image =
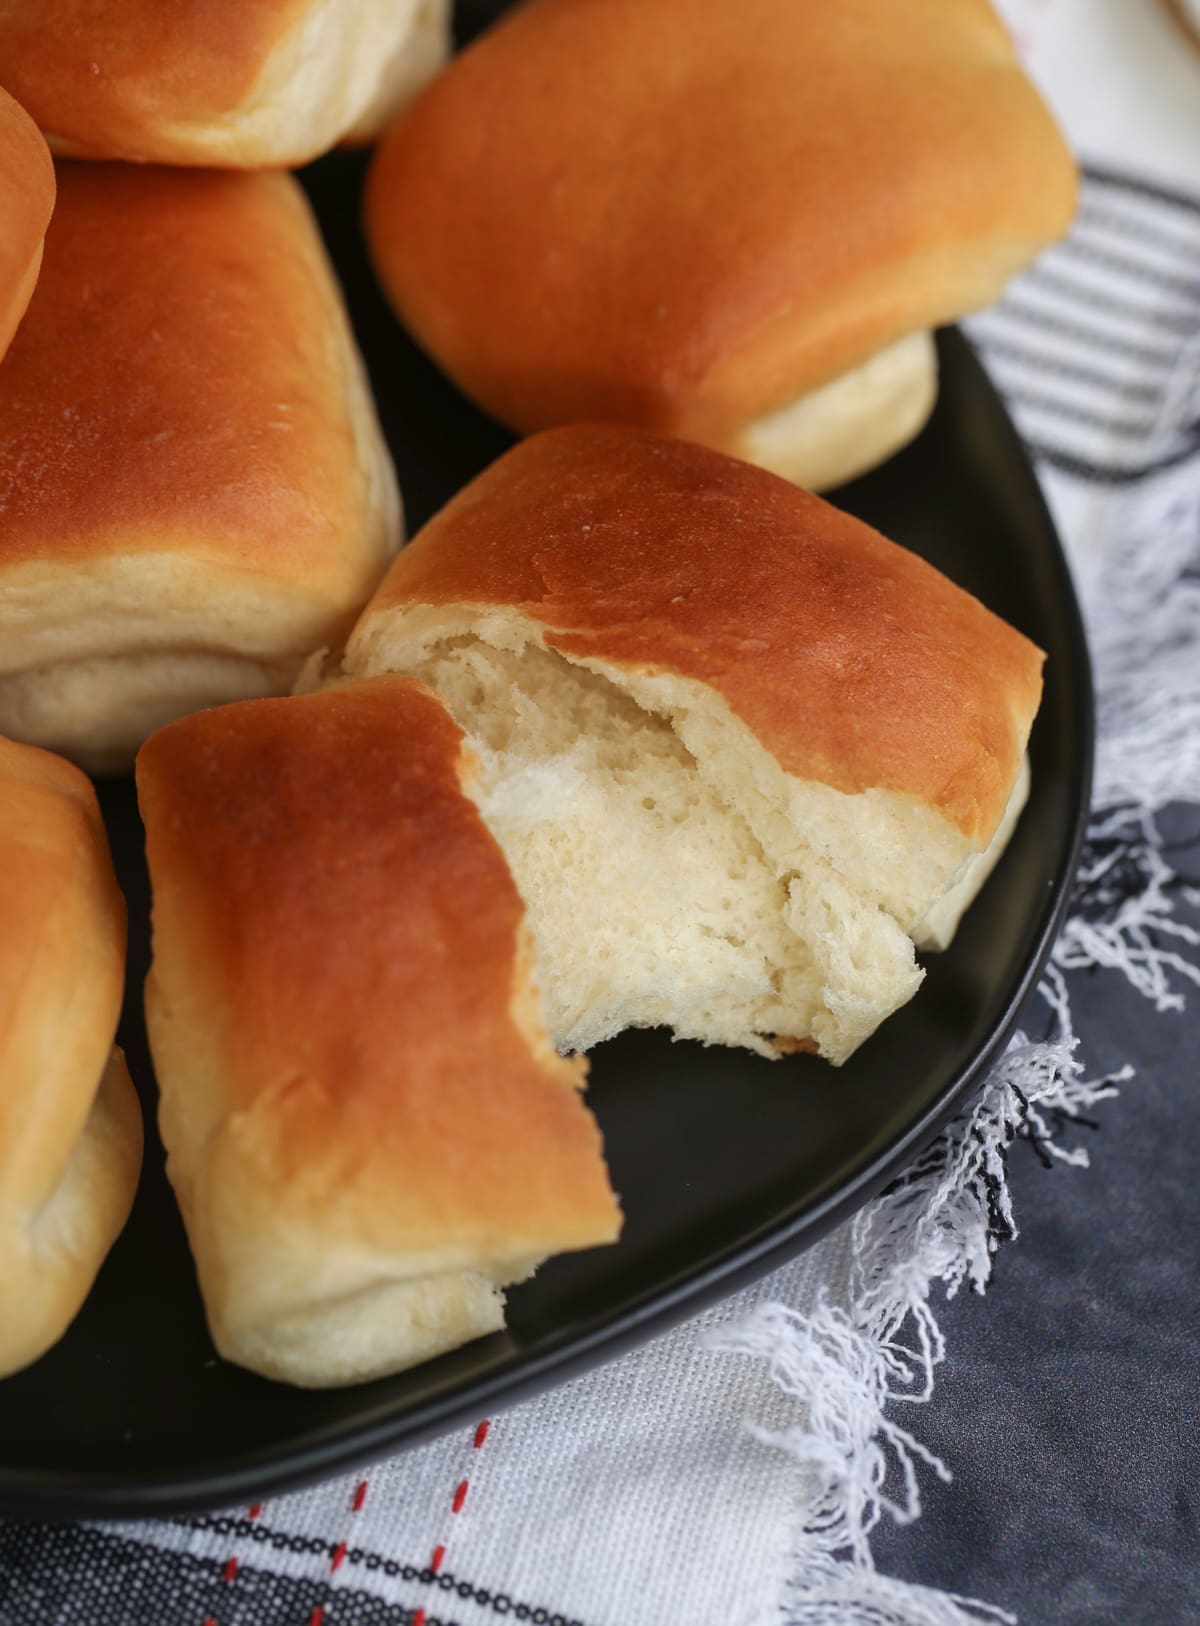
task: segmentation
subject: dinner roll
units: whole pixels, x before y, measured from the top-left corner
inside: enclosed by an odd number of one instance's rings
[[[57,154],[79,157],[249,168],[300,165],[347,137],[365,140],[442,65],[450,49],[450,0],[211,0],[164,9],[160,0],[10,0],[0,4],[0,80],[25,103]]]
[[[680,1036],[759,1049],[814,1048],[839,1063],[916,990],[922,976],[913,947],[943,945],[1002,847],[1026,793],[1022,756],[1040,695],[1042,655],[1031,643],[920,559],[796,486],[710,450],[628,428],[573,425],[522,442],[461,492],[399,556],[350,637],[341,669],[353,679],[393,670],[414,675],[442,694],[480,759],[472,790],[526,900],[553,1034],[560,1047],[584,1049],[627,1025],[667,1024]]]
[[[55,194],[54,172],[48,149],[32,120],[10,96],[0,89],[0,353],[2,357],[28,305],[41,264],[45,231],[53,210]]]
[[[204,704],[287,691],[304,656],[350,623],[400,540],[400,515],[394,475],[334,277],[303,195],[291,176],[64,164],[39,286],[0,373],[0,732],[64,752],[95,771],[119,770],[153,728]]]
[[[582,1102],[583,1061],[558,1058],[547,1038],[520,898],[501,852],[468,794],[478,769],[460,731],[437,699],[406,679],[386,678],[293,700],[248,702],[195,715],[156,734],[140,752],[137,771],[153,891],[154,959],[145,997],[170,1174],[187,1226],[214,1340],[223,1355],[265,1375],[312,1387],[346,1383],[397,1370],[503,1326],[503,1286],[527,1276],[545,1255],[614,1240],[620,1225],[595,1126]]]
[[[0,895],[3,899],[3,929],[0,933],[0,1377],[33,1362],[62,1335],[80,1307],[132,1204],[143,1152],[140,1110],[120,1052],[113,1047],[124,982],[125,917],[94,792],[79,770],[47,753],[0,739]]]
[[[1066,229],[1075,204],[1075,167],[987,0],[843,0],[836,5],[760,0],[528,0],[461,55],[386,132],[369,177],[364,218],[381,281],[411,332],[472,399],[519,432],[588,419],[624,422],[686,437],[761,463],[806,486],[832,485],[878,462],[920,429],[937,393],[930,329],[993,300],[1011,275]]]

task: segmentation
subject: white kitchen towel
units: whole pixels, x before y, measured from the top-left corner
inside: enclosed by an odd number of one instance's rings
[[[915,1518],[922,1476],[947,1472],[920,1447],[920,1410],[942,1351],[934,1293],[985,1283],[994,1246],[1016,1232],[1004,1176],[1004,1150],[1017,1133],[1033,1138],[1044,1153],[1080,1163],[1068,1119],[1114,1086],[1084,1079],[1070,1047],[1070,977],[1085,965],[1125,974],[1159,1008],[1171,1008],[1200,980],[1197,936],[1174,917],[1153,816],[1167,802],[1200,798],[1200,59],[1158,0],[1007,0],[1011,26],[1087,166],[1079,222],[1071,236],[970,327],[1034,454],[1079,573],[1097,668],[1100,720],[1095,817],[1075,907],[1044,989],[1060,1033],[1050,1046],[1016,1039],[977,1103],[886,1196],[799,1261],[698,1319],[566,1386],[411,1453],[307,1492],[197,1520],[117,1526],[7,1527],[0,1532],[0,1622],[7,1626],[79,1622],[91,1626],[480,1626],[509,1617],[543,1626],[958,1626],[966,1620],[1007,1619],[1002,1598],[976,1605],[877,1574],[869,1534],[880,1517]]]

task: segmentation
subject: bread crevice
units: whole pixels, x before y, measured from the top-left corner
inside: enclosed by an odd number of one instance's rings
[[[613,678],[563,656],[499,620],[466,634],[431,640],[404,668],[437,691],[470,737],[479,766],[467,788],[503,849],[527,905],[552,1035],[563,1050],[587,1050],[626,1027],[669,1026],[677,1037],[744,1046],[766,1056],[813,1042],[830,1060],[843,1061],[886,1013],[907,1001],[922,979],[910,941],[874,899],[857,896],[824,859],[806,849],[779,863],[729,794],[739,776],[705,772],[681,737],[688,715],[650,708]]]

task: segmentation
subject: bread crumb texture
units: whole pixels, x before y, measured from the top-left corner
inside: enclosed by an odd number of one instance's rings
[[[508,648],[461,636],[435,645],[413,672],[441,694],[472,740],[480,768],[470,789],[505,852],[529,912],[551,1029],[560,1048],[585,1050],[628,1026],[669,1025],[678,1036],[777,1054],[777,1040],[812,1039],[828,1059],[841,1062],[886,1015],[907,1001],[923,979],[909,938],[878,904],[855,895],[830,864],[809,851],[792,853],[785,864],[764,831],[770,812],[742,765],[726,755],[701,767],[680,736],[681,721],[644,708],[615,681],[532,642]]]

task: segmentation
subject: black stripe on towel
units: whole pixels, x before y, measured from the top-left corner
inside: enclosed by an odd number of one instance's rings
[[[1091,483],[1108,486],[1124,486],[1178,467],[1197,455],[1200,446],[1195,444],[1154,460],[1140,464],[1120,465],[1099,462],[1047,443],[1027,439],[1026,444],[1032,455],[1060,472]]]
[[[1110,434],[1143,442],[1151,438],[1160,427],[1153,419],[1132,420],[1116,418],[1106,412],[1092,409],[1066,397],[1021,386],[1013,386],[1005,390],[1006,398],[1018,406],[1054,417],[1062,421],[1085,427],[1098,429]],[[1193,444],[1187,451],[1195,449]]]
[[[1123,379],[1098,367],[1061,359],[1042,350],[1005,339],[989,337],[980,341],[980,348],[986,358],[995,357],[1029,369],[1041,379],[1078,383],[1117,396],[1125,403],[1155,406],[1162,400],[1162,390],[1130,379]]]
[[[1110,167],[1088,162],[1081,167],[1086,181],[1118,191],[1124,191],[1138,197],[1169,205],[1200,217],[1200,195],[1150,180],[1142,176]]]
[[[99,1528],[74,1526],[23,1526],[13,1523],[0,1527],[0,1621],[5,1626],[63,1626],[67,1621],[85,1626],[197,1626],[211,1615],[223,1626],[302,1626],[322,1603],[337,1626],[411,1626],[422,1599],[400,1605],[344,1586],[331,1587],[326,1576],[303,1578],[276,1575],[243,1563],[232,1581],[223,1581],[223,1562],[169,1552]],[[425,1626],[460,1626],[459,1622],[426,1609]]]
[[[1134,342],[1101,326],[1063,316],[1053,309],[1030,303],[1018,295],[1012,295],[988,311],[982,323],[989,330],[993,323],[1040,332],[1079,342],[1098,356],[1110,354],[1123,356],[1164,373],[1169,372],[1177,360],[1177,351],[1151,348]]]
[[[1177,274],[1149,261],[1136,258],[1124,244],[1119,250],[1097,242],[1077,226],[1069,236],[1050,250],[1048,256],[1052,261],[1073,260],[1096,267],[1130,281],[1147,283],[1184,299],[1200,302],[1200,239],[1191,258],[1195,268],[1191,274]]]
[[[1155,328],[1186,338],[1200,332],[1200,313],[1164,311],[1075,278],[1044,262],[1039,262],[1026,271],[1022,280],[1024,287],[1033,287],[1062,299],[1071,310],[1083,308],[1090,313],[1100,312],[1122,320]]]

